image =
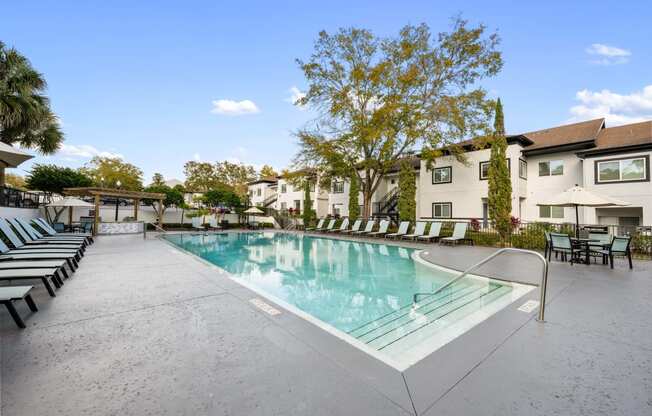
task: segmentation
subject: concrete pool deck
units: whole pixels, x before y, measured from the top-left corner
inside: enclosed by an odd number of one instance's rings
[[[40,311],[32,315],[21,303],[19,310],[28,327],[19,331],[7,313],[0,314],[0,340],[2,347],[0,412],[3,416],[24,415],[331,415],[348,414],[371,415],[517,415],[584,414],[633,415],[652,413],[652,262],[636,261],[631,272],[621,259],[614,270],[599,265],[583,266],[551,262],[546,323],[535,322],[534,315],[510,310],[502,311],[401,373],[265,299],[283,313],[273,316],[258,309],[249,300],[261,297],[231,280],[222,272],[152,236],[102,236],[89,249],[78,271],[51,299],[38,283],[34,295]],[[426,248],[425,259],[461,270],[496,250],[484,247],[411,246]],[[538,282],[538,264],[510,255],[480,271],[484,274]]]

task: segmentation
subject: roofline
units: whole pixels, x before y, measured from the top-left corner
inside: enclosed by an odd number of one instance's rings
[[[247,183],[247,185],[253,185],[261,183],[269,183],[276,184],[278,180],[264,179],[257,179],[259,180],[252,181]]]
[[[629,153],[636,152],[644,150],[652,150],[652,143],[645,143],[641,144],[638,144],[626,146],[622,146],[605,148],[601,148],[591,149],[581,152],[577,152],[576,155],[580,158],[608,155],[623,153]]]
[[[584,149],[588,149],[595,146],[595,139],[587,139],[577,142],[567,143],[559,145],[550,146],[531,149],[524,148],[522,153],[527,156],[531,156],[543,154],[554,153]]]

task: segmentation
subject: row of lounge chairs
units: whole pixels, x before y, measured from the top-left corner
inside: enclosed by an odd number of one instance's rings
[[[41,280],[50,296],[56,297],[55,289],[60,288],[76,269],[88,246],[94,242],[91,234],[79,233],[59,233],[47,223],[44,219],[40,218],[29,221],[20,218],[0,219],[0,281],[11,282]],[[22,329],[26,326],[16,310],[14,303],[20,300],[24,300],[30,309],[36,313],[38,309],[30,294],[33,286],[22,286],[0,286],[0,303],[4,305],[18,326]]]
[[[327,219],[320,219],[316,227],[310,228],[306,228],[305,232],[339,233],[339,234],[370,237],[382,237],[394,239],[402,239],[418,241],[439,241],[440,244],[447,244],[468,243],[473,245],[473,240],[466,237],[468,223],[464,222],[456,223],[453,230],[453,234],[448,237],[441,237],[442,222],[430,222],[430,226],[428,232],[426,233],[427,222],[421,221],[416,222],[412,233],[409,233],[410,221],[404,221],[400,223],[397,232],[391,233],[388,232],[390,220],[381,220],[378,226],[378,230],[374,231],[376,224],[376,220],[368,220],[363,230],[361,230],[363,220],[357,219],[349,229],[349,218],[345,218],[337,228],[335,228],[336,220],[331,218],[326,224]]]

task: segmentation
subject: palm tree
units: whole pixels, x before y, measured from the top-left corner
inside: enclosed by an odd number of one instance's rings
[[[0,40],[0,141],[9,145],[18,144],[22,147],[35,149],[43,154],[51,154],[57,151],[63,140],[63,134],[59,126],[57,118],[51,110],[49,100],[44,94],[47,85],[42,75],[34,69],[28,59],[13,48],[8,48]],[[6,166],[0,163],[0,185],[4,185],[4,171]]]

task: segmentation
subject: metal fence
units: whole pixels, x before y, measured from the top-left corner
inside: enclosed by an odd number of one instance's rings
[[[558,224],[539,222],[521,222],[513,224],[511,232],[503,243],[498,232],[490,225],[486,225],[481,222],[471,221],[467,232],[467,237],[471,238],[476,245],[493,246],[497,247],[503,245],[510,247],[537,250],[543,250],[545,246],[545,232],[556,232],[574,235],[576,225],[571,223]],[[607,233],[613,236],[628,236],[632,238],[631,246],[632,254],[638,258],[652,259],[652,226],[609,225],[579,224],[579,237],[586,238],[591,233]],[[442,236],[451,235],[455,222],[444,222],[442,226]]]
[[[0,206],[6,207],[25,208],[37,208],[50,202],[50,198],[49,195],[42,193],[25,191],[5,186],[0,186]]]

